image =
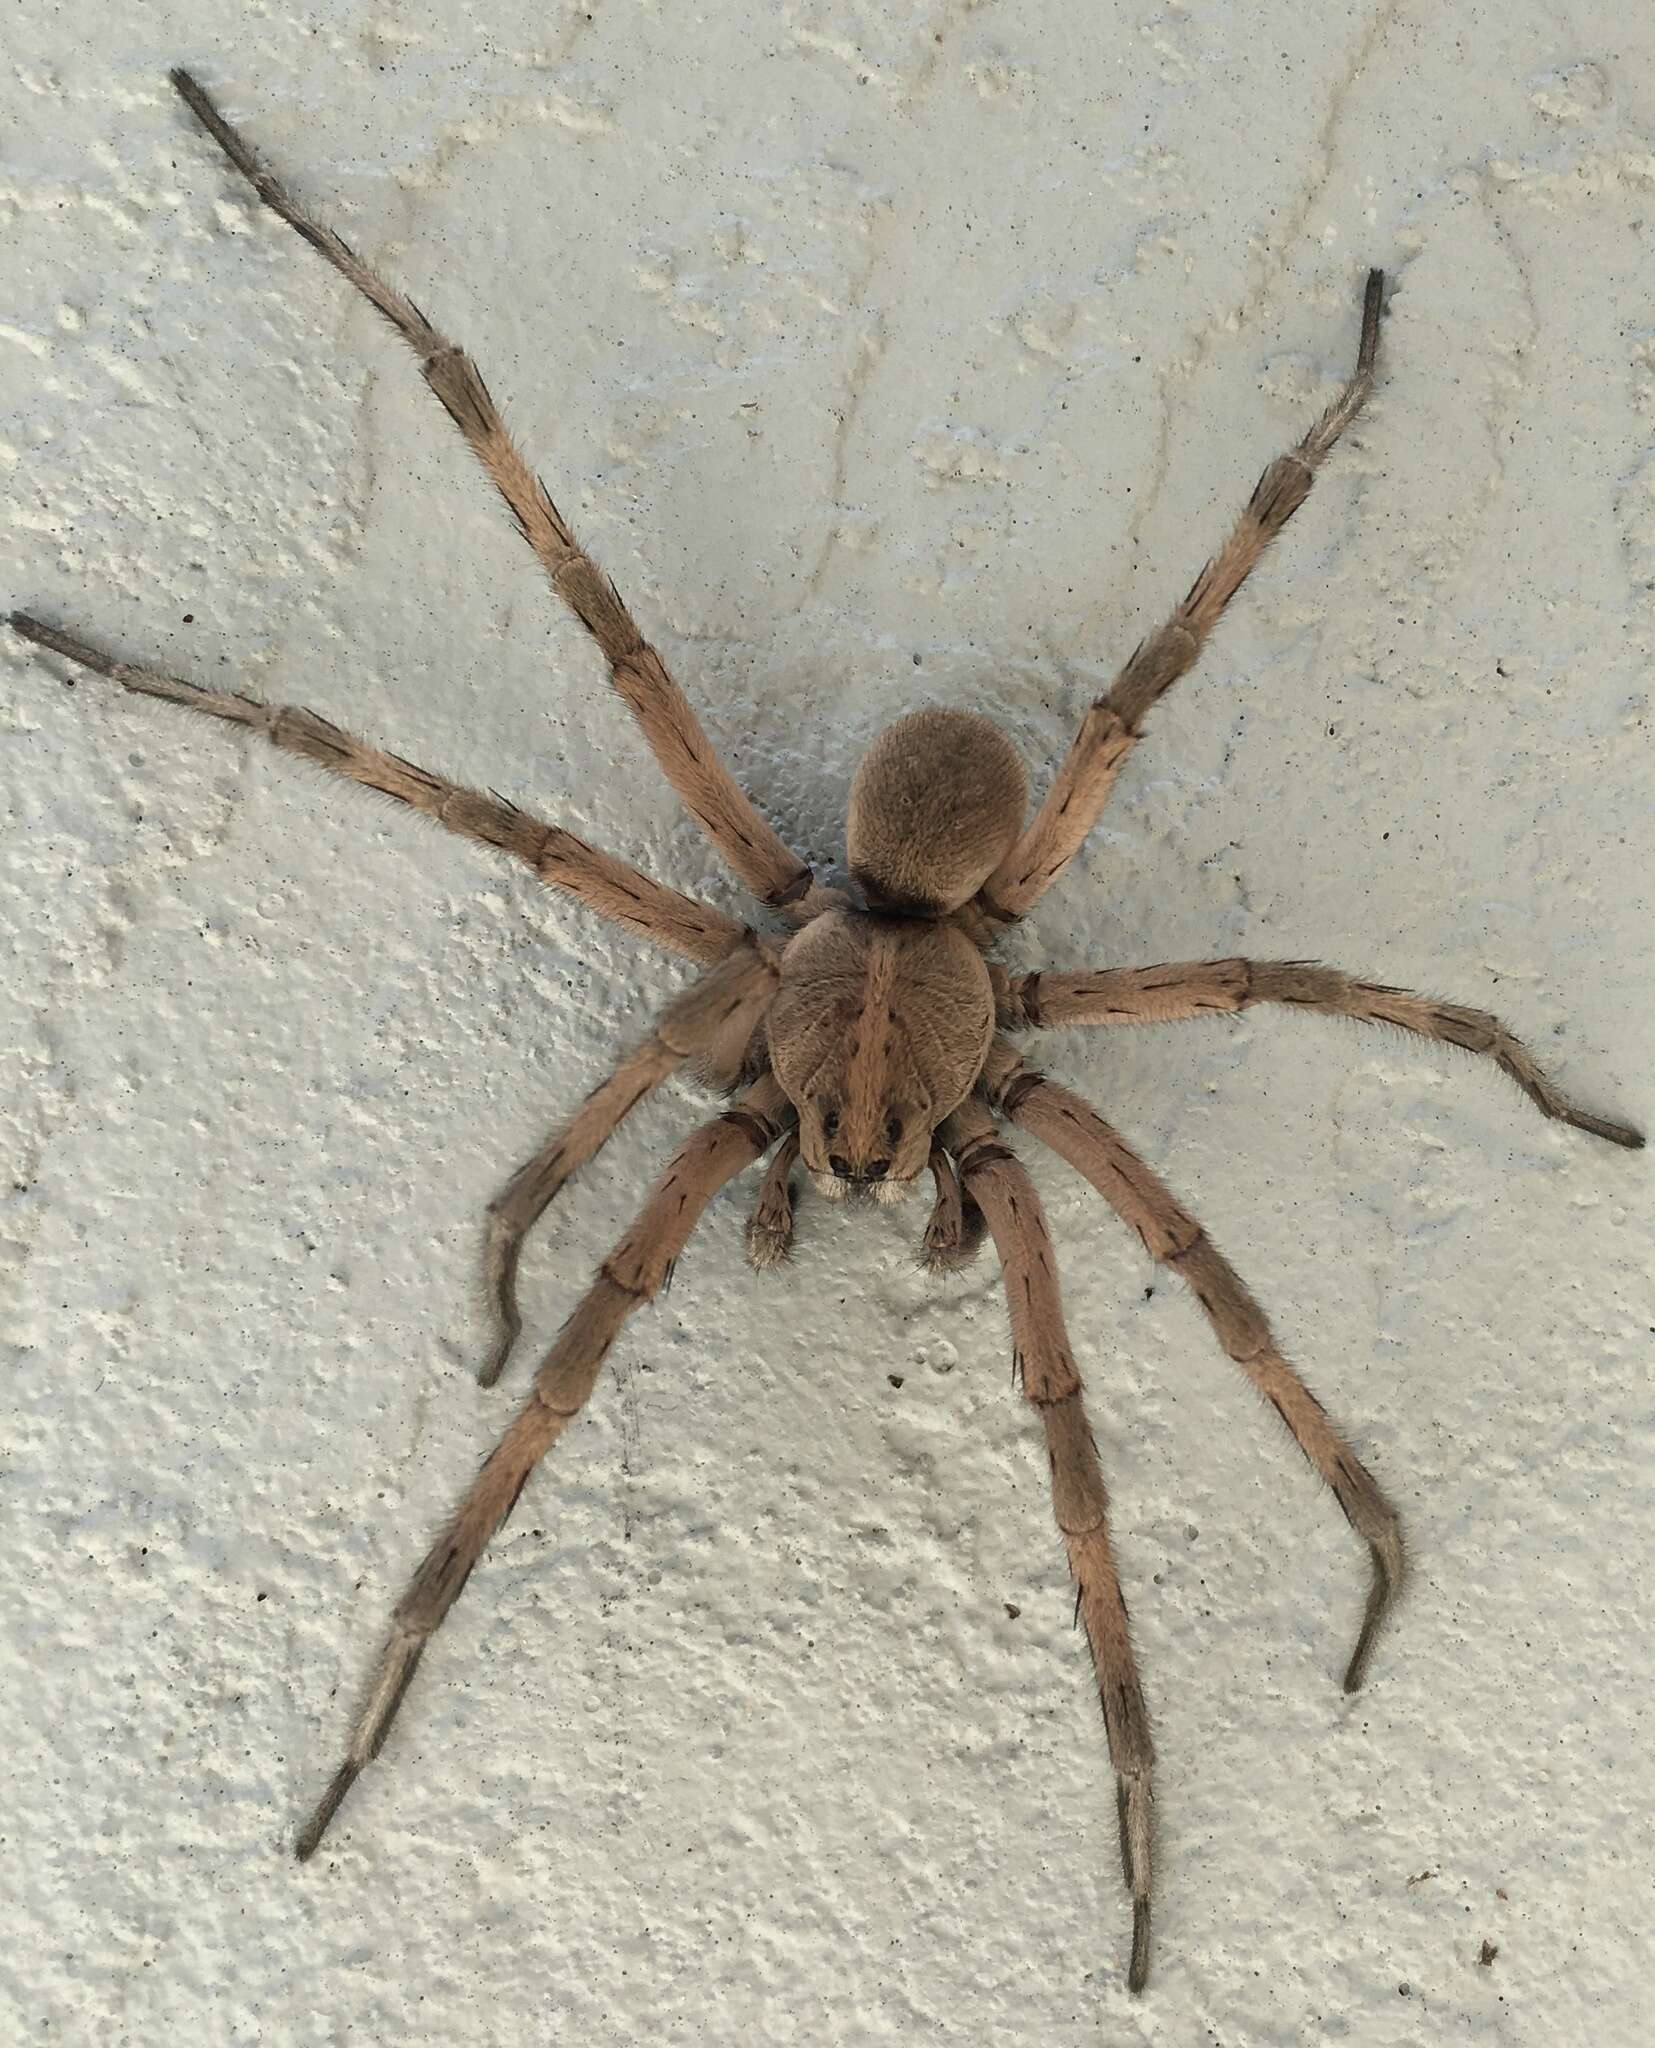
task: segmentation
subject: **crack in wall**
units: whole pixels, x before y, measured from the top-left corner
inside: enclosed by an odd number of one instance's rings
[[[1338,154],[1337,137],[1350,97],[1387,29],[1399,11],[1403,0],[1386,0],[1369,22],[1332,90],[1311,151],[1314,165],[1265,258],[1257,281],[1233,311],[1214,315],[1197,332],[1190,348],[1156,372],[1155,385],[1159,414],[1149,477],[1125,528],[1131,556],[1125,579],[1129,590],[1138,581],[1144,538],[1153,525],[1170,474],[1175,391],[1193,385],[1213,358],[1218,337],[1261,317],[1321,196],[1331,182]],[[1132,608],[1114,593],[1101,597],[1083,612],[1065,642],[1072,657],[1096,633],[1105,615],[1121,615]]]
[[[1244,321],[1261,313],[1287,266],[1292,248],[1302,237],[1316,204],[1331,182],[1338,156],[1337,135],[1351,96],[1386,31],[1400,10],[1403,0],[1386,0],[1369,21],[1340,77],[1335,82],[1312,149],[1318,166],[1309,174],[1297,202],[1286,217],[1272,252],[1267,252],[1258,285],[1244,297],[1237,315]]]
[[[845,504],[850,445],[875,372],[883,360],[886,330],[883,318],[877,311],[857,337],[856,352],[841,405],[836,411],[837,425],[830,448],[831,466],[827,497],[830,515],[817,557],[806,576],[801,596],[792,610],[795,615],[819,595],[833,557],[842,539],[841,513],[851,509]],[[869,246],[862,269],[847,298],[847,319],[863,313],[892,232],[892,209],[889,201],[875,200],[869,210]]]

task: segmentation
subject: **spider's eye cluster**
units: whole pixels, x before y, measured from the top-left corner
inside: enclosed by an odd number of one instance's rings
[[[885,1136],[889,1145],[893,1148],[900,1144],[903,1132],[903,1123],[900,1116],[893,1115],[887,1119],[885,1127]]]
[[[840,1121],[838,1113],[834,1111],[828,1111],[823,1118],[823,1132],[825,1138],[831,1140],[837,1135]]]

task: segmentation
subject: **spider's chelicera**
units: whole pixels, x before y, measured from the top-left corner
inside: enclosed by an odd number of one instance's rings
[[[793,931],[784,943],[734,921],[497,797],[464,788],[365,744],[313,713],[210,690],[110,657],[57,627],[14,613],[20,635],[124,686],[247,728],[324,769],[401,800],[454,832],[523,860],[543,881],[707,970],[508,1184],[489,1211],[486,1262],[499,1335],[481,1377],[495,1381],[521,1328],[514,1283],[522,1239],[559,1190],[647,1094],[686,1061],[733,1089],[733,1104],[685,1142],[540,1364],[531,1392],[409,1585],[343,1763],[296,1843],[311,1856],[352,1784],[380,1748],[427,1645],[543,1456],[582,1407],[627,1316],[658,1293],[708,1202],[739,1172],[770,1153],[747,1241],[756,1265],[785,1257],[793,1232],[793,1173],[800,1161],[824,1194],[896,1199],[927,1173],[936,1192],[923,1243],[928,1264],[947,1270],[974,1256],[986,1229],[1004,1266],[1017,1376],[1046,1433],[1054,1505],[1094,1663],[1117,1790],[1124,1871],[1135,1909],[1128,1984],[1147,1981],[1151,1896],[1152,1742],[1107,1527],[1107,1496],[1064,1323],[1051,1239],[1033,1183],[1000,1135],[1007,1122],[1046,1142],[1078,1171],[1196,1295],[1221,1346],[1274,1407],[1368,1549],[1371,1585],[1344,1686],[1360,1685],[1378,1629],[1404,1578],[1397,1512],[1278,1346],[1262,1309],[1192,1216],[1088,1104],[1026,1065],[1007,1034],[1050,1027],[1186,1020],[1269,1001],[1394,1026],[1488,1056],[1548,1115],[1625,1147],[1643,1143],[1631,1128],[1577,1109],[1494,1016],[1303,963],[1239,960],[1010,975],[988,957],[999,934],[1031,910],[1082,846],[1155,701],[1194,663],[1230,599],[1310,490],[1316,469],[1364,403],[1374,378],[1384,279],[1368,275],[1355,372],[1303,441],[1268,466],[1234,529],[1175,610],[1092,706],[1031,821],[1023,768],[1008,740],[983,716],[925,709],[887,730],[856,771],[846,847],[857,894],[824,885],[761,815],[713,751],[687,699],[513,444],[471,359],[289,196],[190,75],[174,72],[177,91],[260,198],[364,294],[414,350],[423,375],[487,470],[556,589],[590,631],[669,782],[745,886]]]

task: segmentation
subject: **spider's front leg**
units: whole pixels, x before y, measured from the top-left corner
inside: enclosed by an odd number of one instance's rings
[[[1082,1385],[1066,1332],[1050,1235],[1033,1182],[1004,1144],[980,1101],[967,1101],[942,1126],[943,1142],[958,1161],[963,1186],[985,1216],[1003,1265],[1014,1348],[1014,1370],[1042,1421],[1047,1443],[1054,1511],[1076,1586],[1076,1617],[1084,1622],[1096,1673],[1110,1756],[1115,1771],[1123,1872],[1135,1908],[1128,1988],[1141,1992],[1147,1981],[1150,1954],[1153,1744],[1107,1526],[1108,1497],[1083,1403]]]
[[[537,1372],[531,1393],[483,1466],[459,1507],[424,1559],[393,1615],[393,1628],[343,1762],[295,1844],[300,1861],[310,1858],[361,1771],[378,1755],[428,1644],[462,1590],[487,1545],[509,1516],[536,1466],[588,1400],[603,1362],[630,1313],[659,1294],[700,1216],[721,1187],[768,1149],[794,1114],[775,1082],[767,1077],[746,1092],[735,1106],[704,1125],[679,1149],[627,1233],[606,1260]]]
[[[1306,1457],[1330,1488],[1351,1526],[1368,1546],[1373,1574],[1364,1614],[1343,1681],[1347,1693],[1359,1689],[1382,1621],[1402,1589],[1406,1566],[1398,1514],[1293,1366],[1283,1357],[1263,1310],[1205,1232],[1112,1127],[1077,1096],[1024,1065],[1013,1046],[996,1038],[985,1067],[982,1086],[991,1103],[1005,1116],[1046,1143],[1087,1179],[1137,1234],[1152,1257],[1171,1268],[1196,1297],[1226,1353],[1270,1402]]]

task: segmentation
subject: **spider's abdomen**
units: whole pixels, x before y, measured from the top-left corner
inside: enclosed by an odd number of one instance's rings
[[[851,788],[847,848],[851,869],[871,908],[939,916],[964,905],[1002,861],[1021,831],[1027,800],[1026,772],[1010,741],[985,716],[933,707],[903,718],[879,737],[860,763]]]

